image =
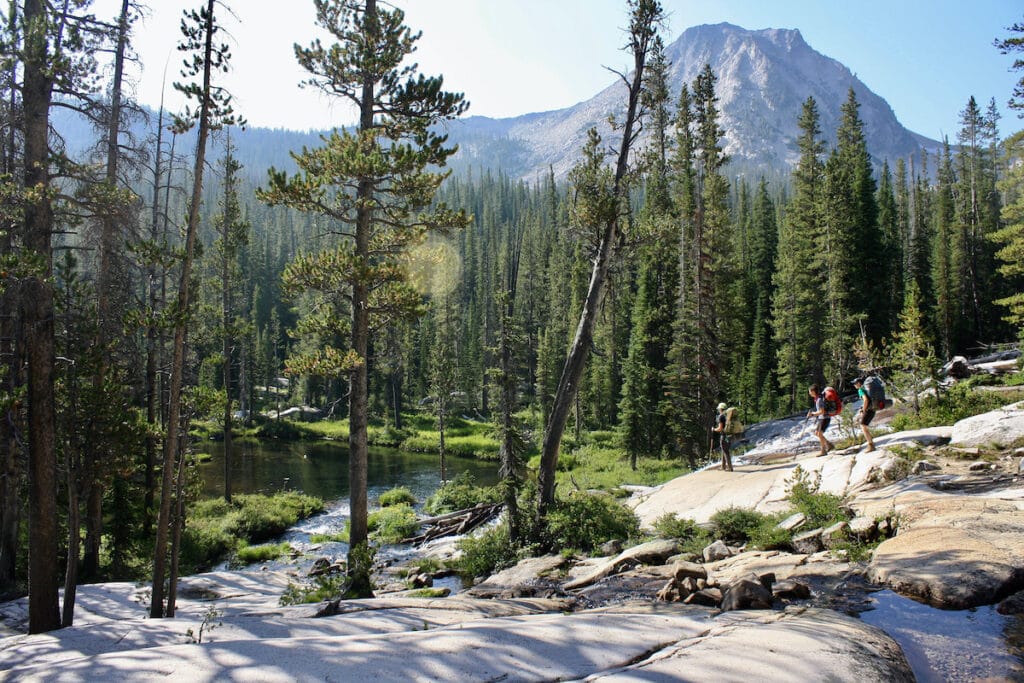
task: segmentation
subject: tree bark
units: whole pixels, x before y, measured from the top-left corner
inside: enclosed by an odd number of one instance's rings
[[[165,438],[161,500],[156,532],[152,594],[150,612],[152,618],[163,617],[164,583],[171,518],[171,502],[174,495],[174,471],[179,448],[179,436],[181,416],[181,402],[188,312],[190,307],[190,280],[199,220],[206,147],[210,125],[211,62],[215,0],[207,0],[202,97],[199,113],[199,123],[193,171],[193,182],[186,231],[185,247],[178,289],[171,369],[167,427]],[[173,596],[168,600],[173,607]]]
[[[543,439],[540,468],[538,474],[540,493],[537,519],[542,520],[555,498],[555,474],[561,441],[569,414],[578,393],[578,386],[592,345],[595,322],[606,291],[605,284],[620,241],[620,216],[617,214],[604,225],[595,258],[587,293],[575,335],[560,379]],[[640,35],[634,30],[632,34],[633,44],[634,70],[628,85],[628,101],[614,177],[613,190],[618,198],[629,201],[621,196],[631,148],[635,135],[634,130],[638,122],[644,70],[650,39],[645,31],[649,30],[655,19],[652,15],[649,23],[642,25]]]
[[[48,41],[50,31],[30,29],[46,26],[48,9],[43,0],[25,0],[24,11],[26,26],[23,99],[25,122],[25,188],[40,195],[26,204],[24,220],[24,242],[27,250],[41,259],[42,270],[24,278],[21,301],[27,360],[29,447],[29,633],[39,633],[59,628],[58,585],[57,465],[55,448],[54,343],[54,293],[51,285],[52,261],[51,243],[53,216],[50,195],[48,133],[53,81],[50,72]]]

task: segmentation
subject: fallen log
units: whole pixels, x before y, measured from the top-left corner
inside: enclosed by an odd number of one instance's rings
[[[408,543],[414,545],[420,545],[429,541],[447,536],[465,534],[481,525],[490,521],[498,514],[503,506],[502,503],[481,503],[474,507],[420,520],[422,530],[420,534],[409,538],[403,539],[402,543]]]

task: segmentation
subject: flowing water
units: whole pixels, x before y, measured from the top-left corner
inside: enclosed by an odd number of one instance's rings
[[[1024,615],[1000,615],[992,605],[961,611],[940,610],[901,596],[887,589],[871,594],[873,609],[859,614],[862,620],[883,630],[900,644],[919,683],[941,683],[951,681],[1024,681]]]

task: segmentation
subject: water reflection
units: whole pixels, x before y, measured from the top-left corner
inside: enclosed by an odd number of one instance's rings
[[[313,442],[246,441],[234,444],[232,464],[232,490],[236,493],[273,493],[284,490],[296,490],[319,497],[331,505],[349,496],[348,451],[346,445],[335,442]],[[368,495],[372,506],[381,493],[397,486],[406,486],[421,502],[440,485],[440,469],[437,454],[410,453],[391,449],[371,448],[368,463]],[[212,458],[199,466],[202,483],[202,496],[209,498],[223,495],[224,485],[223,442],[206,442],[197,449],[211,454]],[[450,478],[464,471],[472,472],[478,484],[489,485],[497,482],[497,464],[462,458],[448,457],[447,473]]]
[[[1008,680],[1024,680],[1024,616],[1001,616],[992,605],[961,611],[939,610],[886,590],[872,594],[874,609],[860,614],[862,620],[882,629],[900,644],[919,683],[941,683],[945,681]]]

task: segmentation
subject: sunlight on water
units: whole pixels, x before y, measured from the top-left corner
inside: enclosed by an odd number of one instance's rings
[[[859,615],[862,620],[883,630],[900,643],[919,683],[940,683],[948,681],[1009,680],[1017,681],[1024,680],[1024,616],[1001,616],[992,605],[961,611],[939,610],[886,590],[872,594],[873,609]]]

